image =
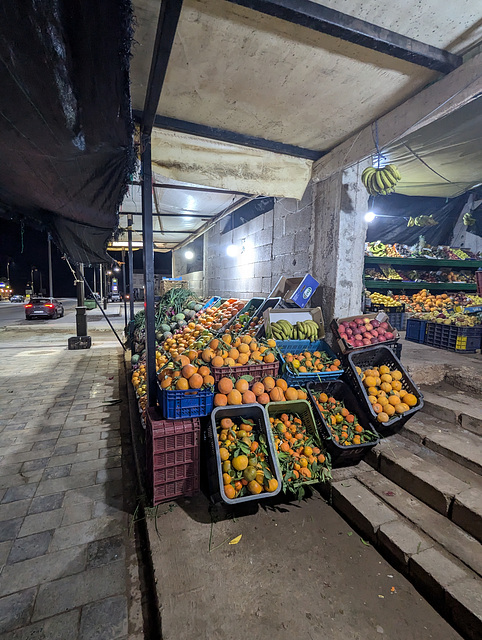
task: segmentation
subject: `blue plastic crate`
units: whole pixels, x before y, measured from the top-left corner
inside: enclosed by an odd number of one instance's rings
[[[283,353],[289,353],[287,352],[296,353],[300,353],[306,351],[310,346],[314,344],[309,340],[276,340],[276,345],[279,350]]]
[[[417,343],[424,344],[425,342],[425,338],[427,326],[427,321],[412,318],[408,318],[406,326],[406,331],[405,340],[412,341]]]
[[[213,409],[214,401],[214,393],[209,390],[190,389],[185,391],[174,390],[174,391],[162,389],[158,385],[158,400],[164,419],[175,419],[201,417],[209,415]]]
[[[284,369],[282,376],[287,382],[292,387],[300,386],[309,382],[332,380],[338,379],[344,372],[343,368],[337,371],[323,372],[305,373],[293,374],[287,367],[283,355],[289,352],[294,352],[291,348],[279,347],[277,342],[277,348],[279,352],[282,368]],[[337,357],[335,354],[324,340],[307,343],[310,345],[302,350],[312,353],[316,351],[326,351],[331,358],[336,359]],[[286,343],[298,343],[307,341],[286,341]]]
[[[206,309],[218,303],[221,299],[221,297],[217,296],[213,296],[201,309],[201,311]]]

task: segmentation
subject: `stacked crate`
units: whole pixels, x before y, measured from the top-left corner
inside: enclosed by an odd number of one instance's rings
[[[146,461],[148,486],[151,492],[152,504],[155,505],[181,497],[191,496],[199,491],[200,479],[200,422],[198,418],[174,420],[164,420],[157,408],[149,408],[147,413],[146,444]]]

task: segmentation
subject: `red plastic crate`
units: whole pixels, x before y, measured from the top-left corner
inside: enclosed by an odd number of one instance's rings
[[[263,363],[230,367],[211,367],[212,374],[216,383],[225,376],[229,377],[240,378],[241,376],[248,375],[253,377],[252,383],[262,380],[265,376],[277,377],[280,363],[277,360],[272,363]]]
[[[146,460],[148,487],[151,494],[153,505],[169,500],[185,496],[190,496],[199,491],[200,479],[200,423],[197,418],[176,420],[161,420],[159,411],[155,408],[149,408],[147,413],[146,446]]]

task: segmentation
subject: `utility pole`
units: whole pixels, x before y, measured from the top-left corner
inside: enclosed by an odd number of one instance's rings
[[[97,266],[93,265],[93,290],[95,294],[97,292],[96,277],[96,267]]]
[[[133,273],[133,259],[132,236],[132,228],[133,220],[131,215],[128,219],[128,247],[129,269],[129,297],[130,315],[129,320],[132,321],[134,317],[134,289],[133,282],[134,278]]]
[[[124,319],[126,326],[128,321],[127,318],[127,311],[126,288],[126,281],[125,258],[125,249],[122,249],[122,271],[123,287],[123,291],[124,313]]]
[[[49,279],[49,297],[53,299],[53,283],[52,264],[51,243],[52,237],[49,231],[48,236],[48,257]]]

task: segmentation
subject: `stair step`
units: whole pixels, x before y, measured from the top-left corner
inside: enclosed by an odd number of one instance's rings
[[[479,572],[482,572],[481,545],[445,518],[417,500],[418,507],[409,504],[412,497],[375,471],[361,471],[353,467],[352,476],[348,478],[348,470],[343,470],[343,479],[332,483],[333,506],[366,538],[387,556],[395,567],[407,575],[415,585],[440,612],[449,617],[453,625],[471,640],[482,637],[481,609],[479,599],[482,592],[482,582],[474,572],[456,557],[444,550],[437,541],[436,535],[444,546],[448,541],[450,548],[463,553],[466,563],[474,562],[470,556],[478,554]],[[400,502],[406,502],[412,514],[412,521],[400,508]]]
[[[399,435],[419,444],[456,462],[462,466],[482,476],[482,443],[479,436],[456,425],[435,418],[427,414],[419,414],[405,424]]]
[[[469,396],[462,391],[458,391],[452,387],[442,385],[435,390],[434,388],[423,388],[424,400],[424,406],[421,413],[431,415],[438,419],[458,424],[463,428],[478,435],[482,435],[482,402],[476,398]]]
[[[349,483],[357,482],[362,484],[383,501],[385,505],[395,510],[419,528],[423,532],[428,535],[463,563],[482,576],[482,545],[471,535],[444,516],[438,513],[390,480],[376,471],[370,471],[359,475]]]
[[[470,484],[445,471],[443,467],[419,456],[414,453],[398,438],[393,437],[383,441],[372,450],[366,460],[371,465],[379,472],[399,485],[440,513],[448,517],[454,500],[455,496],[472,488]]]

